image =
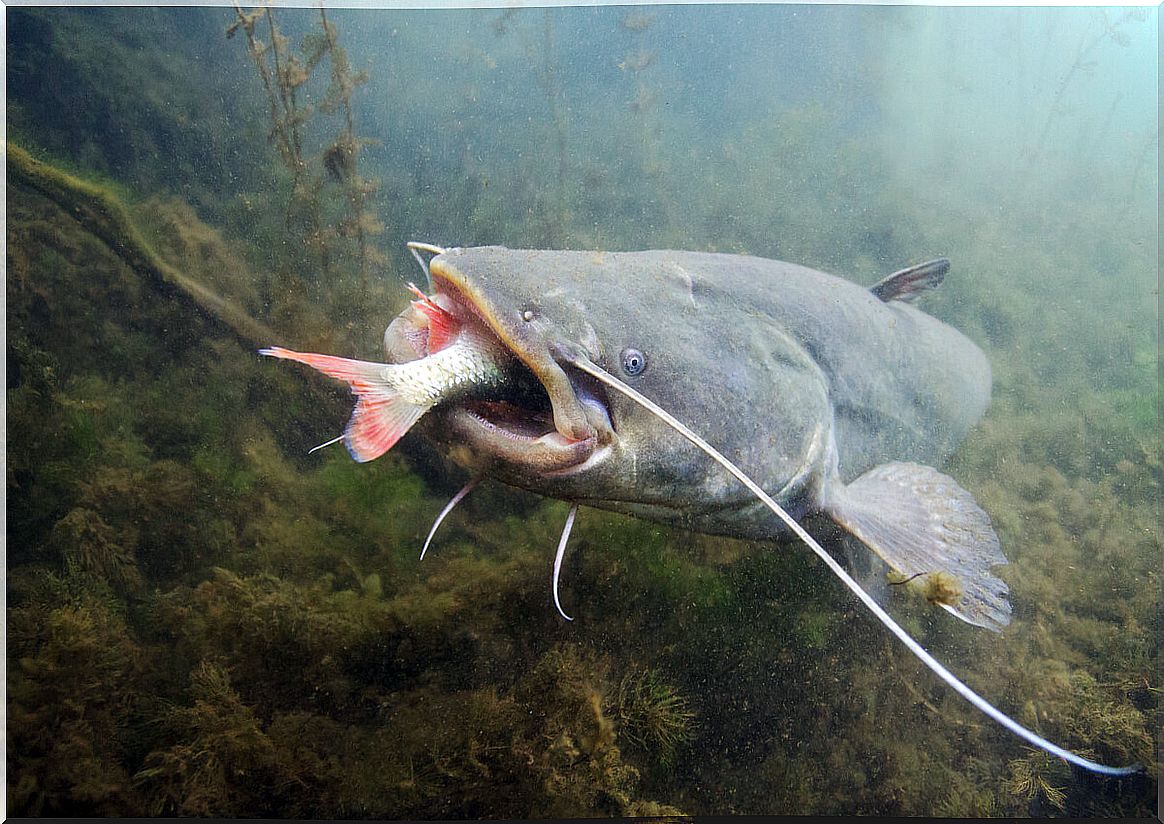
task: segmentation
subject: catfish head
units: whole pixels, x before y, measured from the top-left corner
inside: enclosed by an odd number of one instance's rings
[[[799,476],[803,488],[823,462],[826,443],[822,396],[814,404],[794,374],[812,375],[816,367],[776,334],[754,335],[737,323],[718,323],[725,299],[712,285],[699,283],[661,255],[522,250],[481,247],[446,250],[428,262],[434,302],[486,328],[528,372],[527,390],[498,399],[475,398],[437,408],[416,428],[465,469],[549,496],[712,532],[742,535],[717,515],[756,502],[753,496],[640,405],[625,399],[576,366],[580,362],[593,364],[659,401],[662,405],[729,440],[726,447],[769,488],[782,489]],[[387,360],[398,363],[422,357],[425,315],[411,307],[394,320],[384,334]],[[779,406],[805,401],[782,427],[779,448],[755,420],[741,421],[740,398],[764,403],[776,377],[786,394]],[[769,364],[786,378],[756,369],[756,364]]]

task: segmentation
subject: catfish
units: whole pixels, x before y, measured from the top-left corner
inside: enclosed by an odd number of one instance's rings
[[[970,624],[998,632],[1011,620],[1006,585],[992,569],[1007,562],[987,514],[957,481],[937,470],[989,407],[992,374],[985,353],[965,335],[914,306],[919,297],[943,283],[950,261],[941,258],[897,271],[870,288],[804,266],[749,256],[681,251],[601,252],[410,246],[429,276],[430,290],[390,323],[383,338],[387,363],[347,367],[343,359],[271,349],[263,353],[303,361],[348,382],[359,401],[344,438],[358,461],[380,455],[413,425],[473,478],[441,512],[429,533],[422,556],[443,518],[482,478],[489,477],[573,504],[554,560],[553,597],[559,612],[558,581],[568,535],[581,504],[708,534],[774,542],[795,534],[927,666],[977,708],[1022,739],[1078,766],[1107,775],[1126,775],[1144,768],[1104,766],[1059,747],[1015,722],[965,685],[919,645],[801,525],[806,518],[826,517],[881,558],[901,581],[919,581],[930,601]],[[395,403],[380,403],[389,374],[430,372],[445,346],[466,344],[487,363],[478,378],[458,379],[401,417]],[[367,452],[352,448],[354,431],[391,434]]]

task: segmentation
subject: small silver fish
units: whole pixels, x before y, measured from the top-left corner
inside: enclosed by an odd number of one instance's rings
[[[320,445],[325,446],[342,439],[354,459],[361,462],[371,461],[388,451],[427,412],[442,401],[459,400],[473,393],[504,388],[512,379],[513,371],[506,366],[513,358],[494,336],[483,334],[480,325],[457,315],[432,300],[410,284],[410,288],[421,298],[411,304],[427,322],[423,331],[411,343],[421,358],[398,364],[376,363],[320,354],[298,352],[275,346],[259,350],[262,355],[304,363],[330,376],[347,382],[358,400],[351,418],[342,437]]]

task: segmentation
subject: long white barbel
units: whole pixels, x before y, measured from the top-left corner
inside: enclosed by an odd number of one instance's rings
[[[1114,767],[1097,763],[1058,746],[1021,725],[988,702],[950,672],[927,651],[886,612],[803,527],[743,471],[698,435],[651,400],[585,358],[562,352],[563,357],[576,367],[645,408],[715,460],[743,484],[790,528],[897,638],[934,673],[975,707],[1014,734],[1037,747],[1083,769],[1110,776],[1125,776],[1143,771],[1144,767],[1138,763],[1124,767]]]
[[[560,603],[559,594],[559,582],[561,566],[568,541],[578,509],[578,503],[572,503],[555,556],[552,577],[552,593],[555,606],[562,617],[568,621],[573,621],[572,617],[566,614]]]
[[[425,272],[429,287],[432,288],[432,283],[431,274],[429,269],[428,262],[423,259],[420,253],[426,252],[435,256],[445,253],[445,249],[436,245],[424,242],[408,241],[406,246],[423,270]]]
[[[483,474],[474,477],[462,487],[444,507],[435,520],[424,543],[419,557],[422,562],[432,540],[438,528],[446,517],[460,501],[470,493],[479,483],[483,479]]]

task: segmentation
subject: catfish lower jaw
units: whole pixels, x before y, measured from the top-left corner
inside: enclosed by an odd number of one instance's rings
[[[469,447],[474,456],[474,462],[482,464],[503,463],[537,473],[562,471],[585,463],[599,446],[598,434],[579,440],[572,440],[554,428],[547,418],[510,416],[505,404],[494,402],[470,402],[445,412],[446,438],[453,444],[461,443]]]

